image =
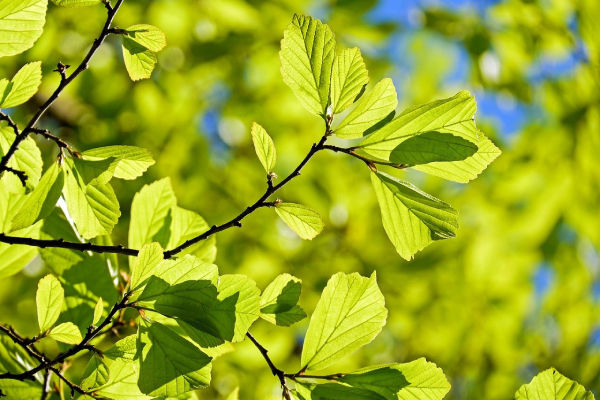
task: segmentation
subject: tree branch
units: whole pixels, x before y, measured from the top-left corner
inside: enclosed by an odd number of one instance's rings
[[[356,147],[346,148],[330,145],[323,145],[324,149],[327,149],[335,152],[339,152],[347,154],[364,162],[369,168],[375,172],[377,169],[376,164],[389,166],[398,169],[404,169],[408,167],[408,165],[400,163],[396,163],[382,160],[376,160],[370,159],[359,154],[355,152]]]
[[[89,62],[93,56],[105,39],[110,33],[111,25],[117,12],[122,4],[124,0],[118,0],[114,6],[107,0],[104,3],[108,11],[107,19],[99,36],[94,41],[90,49],[78,67],[68,76],[62,74],[61,80],[58,86],[49,98],[40,107],[23,130],[16,135],[15,139],[8,150],[0,161],[0,174],[8,170],[7,167],[9,161],[16,151],[22,141],[26,139],[33,130],[40,119],[68,85],[84,71],[88,68]]]
[[[102,332],[104,328],[108,325],[119,310],[129,307],[128,300],[131,293],[125,293],[121,301],[115,304],[107,316],[100,325],[94,328],[90,327],[81,342],[68,350],[58,355],[55,359],[49,360],[43,356],[34,352],[26,345],[22,344],[24,339],[11,329],[0,325],[0,329],[8,335],[14,342],[18,344],[26,350],[28,354],[40,361],[39,365],[27,371],[20,373],[13,373],[7,372],[0,375],[0,379],[14,379],[22,381],[28,379],[32,380],[37,372],[51,370],[61,379],[63,379],[70,387],[72,391],[77,391],[83,394],[88,394],[84,390],[66,379],[60,372],[52,367],[56,364],[62,363],[68,358],[84,350],[90,350],[91,347],[90,342]]]
[[[290,392],[286,382],[286,375],[284,371],[276,367],[270,358],[268,354],[268,350],[263,346],[247,331],[246,335],[258,349],[267,363],[271,370],[272,374],[278,378],[283,391],[282,393],[283,397],[287,400],[292,400]]]

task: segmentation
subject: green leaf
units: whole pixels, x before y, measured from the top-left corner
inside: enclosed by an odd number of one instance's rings
[[[299,204],[291,203],[277,203],[275,209],[275,210],[278,215],[286,224],[291,229],[299,235],[302,239],[311,240],[321,232],[324,226],[322,219],[317,212],[310,208]]]
[[[101,183],[95,180],[86,184],[86,177],[79,172],[75,164],[72,168],[65,162],[65,184],[63,192],[69,213],[75,224],[80,234],[86,239],[90,239],[100,235],[110,234],[120,215],[119,204],[113,189],[109,184]]]
[[[368,343],[379,333],[386,321],[387,313],[384,303],[384,298],[377,285],[375,272],[369,278],[363,277],[356,273],[351,274],[337,273],[331,277],[321,296],[310,321],[302,352],[301,361],[302,367],[311,370],[321,370]]]
[[[551,368],[540,373],[532,379],[530,383],[521,386],[515,395],[515,400],[594,400],[594,396],[592,392],[587,390],[580,384],[567,378],[559,373],[556,369]]]
[[[405,141],[415,136],[428,132],[436,132],[450,134],[468,140],[478,147],[477,152],[463,160],[431,163],[414,167],[418,170],[459,182],[466,182],[473,179],[487,167],[501,152],[476,127],[474,120],[474,114],[476,110],[476,102],[469,92],[463,91],[453,97],[410,108],[383,127],[365,139],[359,146],[369,155],[385,160],[393,161],[392,156],[395,149]]]
[[[67,7],[82,7],[95,5],[101,3],[101,0],[52,0],[53,3],[58,6]]]
[[[50,167],[44,174],[36,187],[26,196],[12,222],[12,229],[20,229],[32,225],[36,222],[48,216],[55,208],[62,191],[64,183],[64,177],[63,172],[57,163],[53,163]]]
[[[0,243],[0,260],[3,260],[0,264],[0,278],[4,278],[15,274],[20,271],[37,255],[38,251],[35,247],[23,245],[12,245],[4,243]],[[20,230],[9,232],[14,236],[35,238],[39,237],[40,224],[35,224],[31,226]]]
[[[64,322],[51,329],[48,335],[51,338],[60,342],[74,345],[80,343],[82,340],[82,336],[80,331],[78,327],[74,324],[70,322]]]
[[[85,370],[83,375],[83,379],[80,386],[86,390],[92,389],[103,385],[107,383],[110,374],[108,365],[97,355],[93,354]]]
[[[17,170],[25,172],[27,176],[27,187],[33,189],[38,183],[42,173],[43,162],[40,151],[35,142],[30,136],[20,143],[19,147],[10,160],[8,166]],[[7,126],[0,127],[0,152],[3,156],[7,152],[15,138],[15,134],[11,128]],[[12,179],[20,185],[17,177],[12,174],[4,174],[1,179],[6,183],[5,179]]]
[[[369,81],[368,72],[365,65],[359,47],[348,49],[344,49],[340,54],[336,54],[333,65],[331,82],[331,102],[334,114],[342,112],[352,104],[353,104],[364,88]]]
[[[101,320],[104,309],[104,305],[102,297],[100,297],[94,308],[93,318],[92,321],[92,325],[97,325],[100,320]]]
[[[19,70],[8,85],[9,90],[8,93],[4,92],[5,94],[0,103],[0,108],[11,108],[22,104],[29,100],[37,91],[41,82],[42,77],[41,66],[41,62],[36,62],[28,63]]]
[[[449,390],[450,386],[442,370],[432,363],[421,358],[411,362],[400,364],[392,364],[367,368],[350,374],[345,374],[339,381],[354,387],[372,391],[387,400],[408,400],[417,399],[442,400]]]
[[[410,260],[415,253],[421,250],[434,240],[445,239],[454,237],[458,228],[458,213],[448,204],[422,191],[410,183],[402,181],[383,173],[371,173],[371,179],[380,207],[384,229],[399,254],[405,259]]]
[[[154,242],[143,246],[140,250],[132,265],[131,270],[130,290],[135,291],[141,289],[152,275],[158,271],[158,266],[164,261],[163,250],[160,244]]]
[[[157,62],[157,58],[155,53],[147,49],[143,46],[127,37],[122,37],[122,47],[125,66],[131,79],[134,81],[150,78],[155,66]]]
[[[273,171],[276,161],[276,149],[272,140],[264,128],[255,122],[254,122],[251,129],[251,134],[255,150],[256,153],[267,174]]]
[[[155,241],[155,237],[163,227],[171,208],[176,205],[175,195],[172,189],[169,178],[165,178],[148,185],[146,185],[134,196],[131,208],[131,216],[129,230],[129,246],[135,248],[140,248],[145,244]]]
[[[101,397],[117,400],[144,400],[152,398],[141,392],[138,386],[140,367],[139,361],[136,356],[137,352],[137,335],[130,335],[120,340],[112,347],[104,352],[104,361],[108,367],[108,381],[101,386],[95,388],[94,392]]]
[[[145,24],[139,24],[137,25],[133,25],[126,29],[126,37],[130,39],[134,42],[153,52],[160,52],[167,44],[165,34],[158,28],[154,26]]]
[[[297,305],[301,292],[301,280],[289,274],[281,274],[266,287],[261,296],[260,305],[262,318],[274,324],[282,326],[288,326],[305,318],[307,314]]]
[[[297,382],[296,387],[297,395],[299,400],[391,400],[383,397],[374,392],[367,390],[348,386],[337,383],[313,384],[298,384]]]
[[[477,152],[478,148],[474,143],[460,137],[445,133],[431,131],[416,135],[402,142],[394,149],[390,155],[390,161],[400,164],[412,166],[426,164],[434,162],[440,162],[459,161],[464,160]]]
[[[157,323],[149,323],[142,319],[139,328],[138,335],[141,363],[138,385],[143,393],[154,396],[178,396],[191,390],[208,386],[210,382],[211,358],[205,354],[196,346],[176,334],[167,327]]]
[[[145,149],[133,146],[116,145],[118,146],[106,146],[85,151],[81,154],[85,160],[100,160],[113,158],[117,160],[114,169],[113,176],[117,178],[131,180],[135,179],[140,176],[151,166],[155,163],[149,151]]]
[[[10,372],[11,373],[20,373],[30,369],[32,365],[37,365],[37,361],[31,358],[27,352],[20,346],[15,343],[6,335],[0,333],[0,373]],[[37,381],[27,381],[23,382],[15,380],[2,379],[0,387],[7,400],[15,399],[15,400],[40,398],[42,390],[41,384]]]
[[[170,213],[171,221],[168,231],[169,238],[165,248],[172,249],[189,240],[207,231],[210,227],[202,217],[196,213],[177,206],[173,206]],[[192,254],[204,261],[209,262],[215,261],[216,253],[216,238],[212,236],[193,245],[183,250],[179,255]],[[159,234],[158,239],[162,239]]]
[[[284,33],[284,37],[281,42],[280,58],[281,62],[281,71],[284,81],[292,90],[300,102],[308,111],[320,115],[325,115],[329,102],[329,94],[331,82],[331,74],[335,51],[335,38],[329,27],[317,19],[306,16],[294,15],[293,20]]]
[[[45,21],[47,5],[47,0],[0,0],[0,57],[9,56],[19,54],[32,47],[34,43],[41,35]]]
[[[391,79],[385,78],[379,82],[365,95],[360,98],[356,105],[343,120],[334,130],[334,134],[339,137],[349,139],[361,137],[373,129],[388,117],[392,115],[397,105],[397,96],[395,88]]]
[[[53,326],[58,319],[63,305],[64,297],[64,291],[59,281],[52,275],[47,275],[38,282],[38,288],[36,294],[36,303],[39,327],[41,332],[45,332]]]

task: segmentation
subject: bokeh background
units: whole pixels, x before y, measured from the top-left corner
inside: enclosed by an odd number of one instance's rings
[[[121,28],[136,23],[152,23],[166,32],[169,45],[159,56],[159,65],[151,80],[131,84],[122,63],[118,41],[114,38],[101,48],[87,71],[65,92],[42,123],[81,150],[109,144],[129,144],[147,147],[158,161],[141,180],[114,182],[123,213],[114,235],[115,242],[126,243],[129,207],[134,194],[144,184],[170,175],[181,206],[199,212],[212,225],[235,215],[264,190],[264,173],[254,154],[248,127],[256,120],[274,137],[279,157],[277,172],[282,176],[291,170],[321,134],[321,121],[305,112],[279,74],[278,43],[294,12],[308,13],[330,23],[339,44],[361,47],[373,82],[387,75],[394,79],[402,108],[469,89],[477,98],[479,125],[504,152],[476,181],[464,186],[408,171],[407,179],[459,209],[461,228],[456,239],[436,242],[408,263],[399,257],[385,235],[366,167],[359,161],[333,154],[320,154],[297,179],[279,194],[283,199],[308,204],[323,214],[327,229],[311,242],[303,242],[282,225],[272,211],[264,208],[249,217],[242,228],[217,235],[219,270],[247,274],[263,287],[277,274],[288,271],[304,280],[301,304],[310,314],[329,276],[339,271],[369,274],[375,269],[390,312],[387,326],[376,340],[335,369],[345,371],[368,364],[412,360],[423,355],[441,366],[453,385],[448,399],[506,399],[539,371],[551,366],[600,394],[600,54],[600,3],[596,0],[360,0],[332,1],[284,0],[127,0],[115,21]],[[10,76],[26,60],[45,60],[42,92],[28,105],[13,113],[21,121],[55,88],[59,78],[51,72],[58,61],[76,65],[105,19],[104,8],[62,9],[50,5],[46,30],[34,48],[21,56],[1,60],[1,76]],[[241,399],[274,399],[281,395],[277,383],[254,347],[243,342],[215,363],[212,388],[197,393],[200,399],[224,398],[239,385]],[[26,333],[35,333],[34,284],[45,271],[39,258],[21,273],[0,282],[0,318]],[[258,321],[251,331],[270,351],[276,363],[290,372],[297,370],[306,321],[286,330]],[[39,141],[48,163],[57,155],[52,144]]]

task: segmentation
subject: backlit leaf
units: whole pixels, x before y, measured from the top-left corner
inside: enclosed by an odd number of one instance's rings
[[[364,87],[369,81],[368,73],[360,52],[359,48],[355,47],[350,49],[345,49],[340,53],[336,54],[333,65],[331,81],[331,104],[333,108],[333,113],[338,113],[343,111],[353,103]]]
[[[311,240],[321,232],[324,226],[321,216],[317,212],[310,208],[299,204],[291,203],[278,203],[275,208],[276,212],[283,221],[295,232],[303,239]]]
[[[47,275],[38,282],[38,288],[36,294],[36,302],[38,321],[40,332],[44,332],[51,328],[57,320],[60,314],[63,305],[64,297],[64,291],[59,281],[52,275]]]

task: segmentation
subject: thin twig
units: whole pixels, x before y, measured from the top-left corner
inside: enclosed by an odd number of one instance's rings
[[[44,379],[42,387],[42,391],[40,399],[45,400],[47,397],[49,393],[50,389],[50,384],[49,386],[50,381],[51,373],[50,371],[46,370],[44,374]]]
[[[54,102],[68,85],[84,71],[88,68],[89,62],[98,49],[110,33],[112,23],[116,14],[124,0],[118,0],[114,7],[108,0],[104,3],[108,11],[107,18],[100,34],[94,41],[90,49],[78,67],[68,76],[62,77],[58,86],[52,94],[40,107],[23,130],[18,134],[8,150],[4,155],[0,161],[0,173],[7,170],[8,163],[18,148],[21,142],[27,138],[37,123]]]
[[[67,143],[62,139],[52,134],[49,130],[45,129],[32,128],[32,132],[41,136],[48,140],[54,141],[60,150],[65,149],[74,157],[79,158],[81,157],[81,154],[75,150]]]
[[[324,149],[327,149],[336,152],[341,152],[347,154],[364,162],[369,168],[375,172],[377,171],[376,164],[388,166],[398,169],[404,169],[408,167],[408,165],[402,163],[398,163],[381,160],[373,160],[356,153],[356,148],[352,147],[350,148],[346,148],[330,145],[324,145]]]
[[[247,332],[246,335],[252,342],[257,348],[260,352],[271,370],[272,374],[278,378],[282,389],[282,393],[283,397],[287,400],[292,400],[289,388],[286,382],[286,375],[284,371],[276,367],[270,358],[268,354],[268,350],[258,342],[250,332]]]

